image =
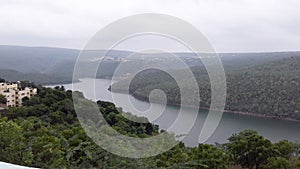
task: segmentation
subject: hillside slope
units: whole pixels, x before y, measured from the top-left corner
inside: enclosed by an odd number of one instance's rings
[[[28,77],[36,83],[41,84],[47,83],[51,84],[65,82],[70,82],[73,76],[73,72],[80,50],[59,48],[43,47],[4,46],[0,44],[0,69],[13,70],[23,73],[25,77]],[[128,64],[128,69],[124,70],[123,74],[131,73],[134,72],[135,68],[143,68],[144,66],[155,65],[163,63],[163,65],[170,65],[169,69],[183,69],[178,65],[169,59],[163,59],[168,54],[164,53],[157,53],[153,54],[137,53],[138,65],[136,61],[129,61],[124,59],[135,52],[112,50],[106,54],[107,58],[103,61],[102,61],[95,78],[111,78],[118,65],[122,62]],[[300,52],[271,52],[267,53],[223,53],[219,54],[223,63],[224,67],[226,71],[232,71],[243,68],[289,57],[290,56],[300,56]],[[104,55],[106,51],[102,50],[88,50],[90,51],[85,51],[86,57],[81,60],[83,68],[81,73],[78,78],[89,77],[95,73],[89,72],[91,66],[98,66],[99,62]],[[182,59],[189,67],[199,66],[203,66],[198,58],[192,53],[172,53]],[[6,75],[0,74],[0,77],[3,76],[10,80]],[[33,75],[41,78],[32,78]],[[19,77],[18,73],[13,76]],[[20,79],[23,80],[27,80],[24,78]],[[49,80],[43,80],[47,78]]]
[[[6,80],[11,82],[22,81],[29,81],[34,82],[37,84],[59,84],[68,83],[72,82],[72,79],[67,77],[58,76],[54,76],[41,73],[23,73],[15,70],[7,69],[0,69],[0,78],[6,79]]]
[[[300,57],[291,57],[283,59],[269,62],[264,64],[252,66],[233,71],[226,72],[227,84],[227,93],[226,110],[241,112],[262,116],[274,117],[275,118],[300,120],[300,99],[299,95],[300,91]],[[133,78],[130,84],[130,94],[140,99],[147,101],[150,91],[154,89],[161,89],[166,93],[169,104],[180,104],[180,91],[175,81],[165,73],[149,71],[143,71]],[[204,69],[193,68],[193,72],[198,81],[201,99],[200,106],[208,108],[210,104],[210,85],[208,77]],[[124,92],[124,86],[130,82],[127,79],[116,83],[111,87],[117,92]],[[193,91],[189,91],[188,89],[182,89],[191,95],[190,99],[187,103],[193,104]],[[180,70],[175,73],[180,74]],[[187,87],[189,82],[187,77]]]

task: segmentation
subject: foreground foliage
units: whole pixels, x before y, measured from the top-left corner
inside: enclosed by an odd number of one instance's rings
[[[85,133],[78,121],[74,109],[71,91],[67,91],[62,87],[57,87],[53,89],[48,88],[38,87],[38,95],[24,102],[24,107],[11,108],[6,112],[1,114],[0,123],[0,161],[28,166],[44,168],[101,168],[105,169],[110,168],[170,168],[221,169],[230,168],[234,166],[241,166],[249,168],[263,168],[267,169],[296,167],[298,163],[296,159],[299,153],[299,145],[284,141],[272,144],[270,141],[264,138],[254,131],[248,130],[235,135],[231,136],[228,143],[223,145],[215,145],[201,144],[197,147],[186,147],[182,142],[168,151],[155,157],[140,159],[134,159],[126,158],[114,155],[104,150],[93,142]],[[148,137],[160,133],[158,126],[148,123],[138,123],[129,121],[121,115],[122,111],[109,102],[98,101],[97,103],[108,123],[118,131],[123,134],[133,137]],[[133,115],[126,114],[128,117]],[[80,95],[84,96],[80,93],[76,93]]]

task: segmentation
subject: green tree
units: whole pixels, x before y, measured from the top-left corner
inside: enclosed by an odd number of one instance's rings
[[[219,148],[215,146],[206,144],[199,144],[197,148],[192,148],[192,151],[190,155],[191,161],[187,163],[189,166],[198,168],[200,169],[205,168],[220,169],[224,169],[228,168],[230,156],[227,154],[225,152],[221,147]]]
[[[7,100],[5,96],[0,94],[0,104],[6,104],[7,102]]]
[[[266,163],[268,158],[274,156],[275,152],[270,141],[259,135],[256,131],[250,130],[246,130],[244,131],[234,135],[229,138],[229,142],[227,145],[228,150],[233,154],[233,159],[236,164],[252,169],[254,168],[258,169],[265,163]]]
[[[2,121],[1,119],[0,126],[0,161],[11,162],[22,165],[30,165],[32,161],[33,155],[32,157],[32,153],[29,148],[28,150],[24,143],[25,139],[23,135],[23,131],[21,127],[16,123],[12,121]]]
[[[189,160],[190,160],[185,147],[184,145],[185,144],[181,142],[174,147],[168,151],[164,153],[157,156],[156,159],[157,157],[156,164],[157,162],[157,167],[171,167],[173,168],[180,165],[181,166],[185,165]]]
[[[292,143],[286,140],[281,140],[283,141],[278,141],[280,142],[274,144],[273,143],[274,149],[278,151],[278,156],[281,157],[288,159],[290,159],[294,152],[294,147]]]
[[[28,101],[29,99],[29,97],[25,96],[27,97],[22,98],[22,103]]]
[[[295,167],[296,169],[300,169],[300,160],[298,159],[295,163]]]
[[[278,157],[276,158],[268,158],[266,163],[267,164],[263,165],[263,169],[290,169],[291,167],[291,166],[288,160],[282,157]]]

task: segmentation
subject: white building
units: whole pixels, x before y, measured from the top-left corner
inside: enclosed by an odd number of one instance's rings
[[[7,102],[6,106],[9,107],[18,107],[22,106],[22,99],[26,97],[30,98],[31,97],[37,94],[37,89],[35,88],[25,87],[25,89],[21,90],[20,88],[19,90],[18,83],[0,83],[0,95],[6,96]]]

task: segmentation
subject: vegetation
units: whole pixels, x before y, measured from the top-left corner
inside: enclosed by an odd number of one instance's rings
[[[300,145],[286,141],[282,141],[273,144],[268,140],[259,135],[257,132],[249,130],[231,136],[228,143],[222,145],[218,145],[199,144],[198,147],[187,147],[181,142],[170,150],[155,157],[140,159],[134,159],[121,157],[110,153],[104,150],[93,142],[85,133],[78,121],[74,109],[71,91],[67,91],[62,87],[56,87],[53,89],[38,86],[38,95],[26,100],[23,107],[10,108],[0,116],[0,161],[8,162],[21,165],[44,168],[101,168],[105,169],[110,168],[164,168],[221,169],[240,167],[269,169],[280,168],[294,168],[300,164],[298,160]],[[133,137],[148,137],[160,133],[158,126],[148,123],[141,123],[131,122],[121,115],[122,111],[115,107],[113,103],[98,101],[97,103],[109,125],[121,133]],[[76,92],[79,96],[83,97],[82,93]],[[128,117],[133,115],[126,114]],[[147,120],[143,117],[142,121]]]
[[[2,77],[9,81],[29,80],[38,84],[59,84],[72,82],[74,67],[80,52],[79,50],[59,48],[39,47],[6,46],[5,46],[0,44],[0,55],[1,60],[0,65],[0,77]],[[90,68],[94,66],[99,67],[96,77],[99,78],[111,78],[120,62],[120,60],[134,53],[133,52],[125,51],[112,50],[107,53],[103,50],[93,50],[89,51],[85,51],[87,55],[83,60],[82,69],[78,78],[91,77],[95,72],[89,72]],[[299,52],[271,52],[269,53],[223,53],[219,54],[226,71],[230,70],[234,70],[263,63],[288,57],[292,55],[299,55]],[[134,72],[135,68],[142,68],[143,66],[151,64],[156,65],[162,62],[166,65],[170,65],[170,69],[183,69],[170,59],[162,59],[167,55],[163,53],[148,54],[142,53],[137,55],[140,60],[132,62],[127,62],[128,66],[122,73],[126,74]],[[191,67],[196,66],[203,66],[197,57],[192,53],[173,53],[178,57],[183,59],[187,65]],[[105,55],[109,57],[106,61],[101,60],[101,65],[98,65],[100,57]]]
[[[5,82],[5,79],[0,78],[0,83]]]
[[[34,82],[35,82],[38,84],[52,84],[57,83],[61,84],[66,83],[70,83],[72,82],[72,78],[67,78],[55,76],[43,74],[41,73],[25,73],[14,70],[6,69],[0,69],[0,76],[8,80],[9,81],[16,81],[23,80],[21,81],[28,80]]]
[[[5,96],[0,94],[0,104],[6,104],[7,102],[7,100]]]
[[[270,62],[260,65],[252,66],[238,70],[226,72],[227,90],[226,110],[233,111],[251,113],[255,115],[265,116],[283,119],[291,119],[300,120],[300,99],[299,95],[300,91],[299,84],[300,86],[300,57],[291,57],[280,60]],[[186,81],[187,83],[180,90],[175,80],[166,73],[158,70],[149,70],[141,72],[132,79],[120,81],[111,86],[114,92],[124,92],[124,86],[130,82],[129,93],[139,99],[148,101],[149,92],[154,89],[161,89],[166,93],[169,104],[180,104],[180,91],[186,92],[190,98],[184,103],[188,105],[193,105],[197,99],[194,94],[194,91],[189,89],[190,77],[180,76],[182,81]],[[201,97],[200,106],[203,107],[208,108],[210,104],[210,94],[211,90],[208,75],[203,67],[194,67],[192,70],[198,82]],[[178,70],[175,73],[180,75],[183,71]]]

